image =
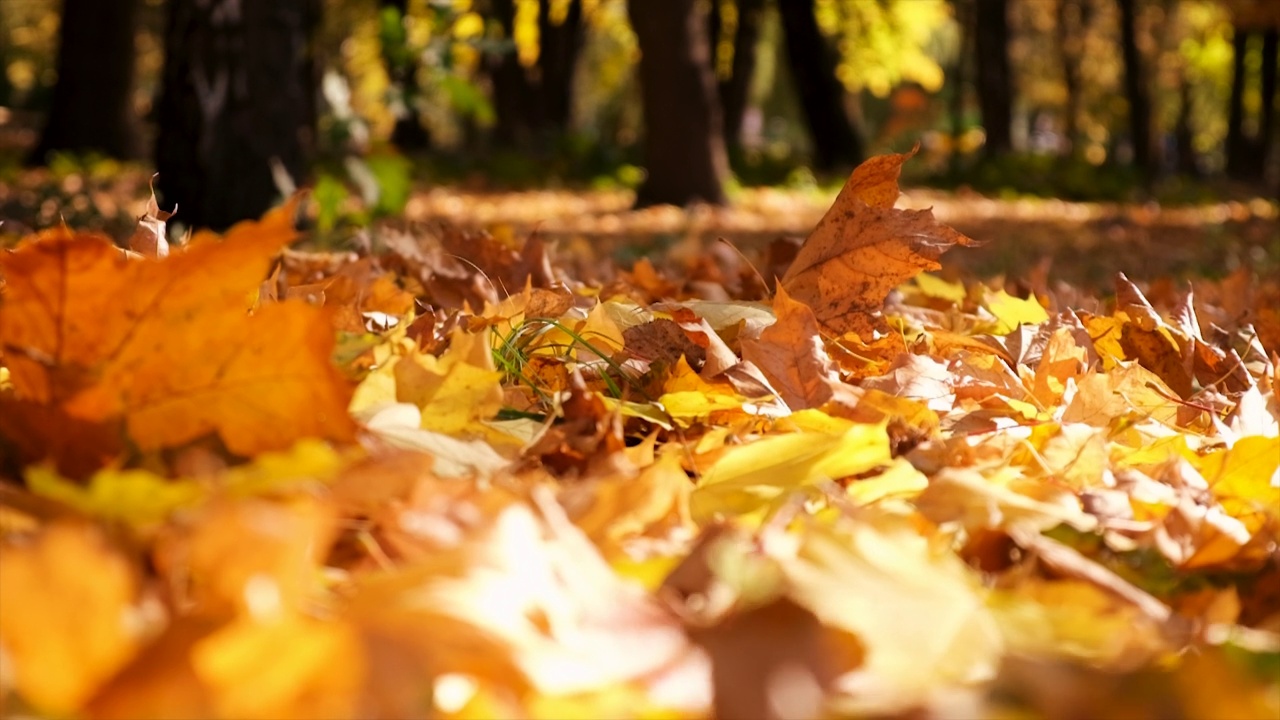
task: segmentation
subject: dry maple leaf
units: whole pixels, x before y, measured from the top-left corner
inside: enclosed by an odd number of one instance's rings
[[[257,221],[233,227],[222,241],[200,241],[164,259],[127,260],[104,236],[64,232],[42,235],[0,259],[7,285],[0,307],[0,341],[11,375],[15,396],[0,401],[12,425],[28,424],[20,448],[28,460],[54,456],[66,473],[79,455],[102,455],[98,447],[75,447],[59,441],[61,421],[109,428],[122,426],[138,449],[149,450],[175,446],[215,432],[230,451],[243,455],[284,448],[303,437],[349,438],[354,427],[345,409],[351,390],[329,361],[335,340],[331,323],[321,310],[298,303],[271,304],[249,313],[249,304],[274,254],[293,238],[292,203]],[[80,433],[106,443],[118,430]]]
[[[137,217],[137,226],[128,241],[129,249],[145,257],[153,258],[169,256],[170,248],[167,238],[166,222],[177,211],[164,211],[159,208],[153,187],[142,216]]]
[[[856,168],[829,210],[806,240],[780,283],[793,298],[810,306],[821,323],[839,333],[853,332],[868,339],[873,330],[884,329],[879,314],[890,290],[922,271],[939,269],[938,257],[955,244],[974,246],[976,241],[935,220],[931,210],[905,210],[893,208],[899,194],[898,179],[902,165],[914,152],[873,157]]]
[[[838,382],[833,363],[826,351],[812,310],[807,306],[792,299],[783,287],[779,287],[773,302],[778,321],[764,329],[759,337],[742,341],[742,357],[756,365],[779,392],[783,401],[793,410],[820,407],[833,397],[832,384]]]

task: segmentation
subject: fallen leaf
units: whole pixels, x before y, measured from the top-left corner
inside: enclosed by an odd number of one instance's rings
[[[138,604],[139,584],[135,567],[109,545],[97,529],[83,525],[57,524],[42,532],[26,545],[0,544],[0,608],[0,652],[12,665],[6,670],[20,696],[41,713],[67,717],[79,709],[107,679],[128,662],[143,640],[147,626]]]
[[[824,481],[839,479],[869,470],[890,461],[888,438],[882,426],[835,421],[844,429],[827,432],[801,432],[763,437],[751,443],[729,449],[709,467],[704,467],[690,502],[694,519],[700,523],[718,517],[734,517],[769,509],[786,496]]]
[[[948,468],[929,479],[929,487],[913,502],[924,516],[937,523],[958,522],[970,530],[1027,528],[1038,533],[1064,523],[1083,531],[1090,531],[1097,527],[1097,519],[1083,512],[1075,495],[1069,491],[1043,489],[1041,499],[1018,493],[1009,483],[1019,475],[1011,469],[995,469],[988,478],[974,469]]]
[[[818,320],[838,334],[852,332],[869,341],[874,332],[886,329],[880,313],[889,291],[923,271],[940,269],[938,258],[954,244],[973,245],[975,241],[935,220],[930,210],[901,210],[893,208],[899,194],[898,181],[901,166],[914,153],[874,156],[855,169],[834,203],[805,242],[780,283],[792,297],[812,308]]]
[[[439,357],[417,353],[404,356],[394,365],[397,401],[415,405],[422,410],[422,425],[424,429],[448,433],[483,432],[477,422],[492,417],[501,406],[503,394],[499,382],[503,375],[495,369],[492,353],[485,334],[475,334],[457,330],[451,337],[449,349]]]
[[[817,321],[809,307],[790,298],[781,286],[774,297],[774,310],[778,320],[763,330],[758,339],[747,339],[742,342],[742,357],[761,370],[790,409],[797,410],[820,407],[832,398],[831,384],[838,381],[833,364],[825,349]]]
[[[1169,645],[1161,630],[1161,626],[1134,606],[1094,585],[1080,580],[1032,580],[1021,585],[1016,593],[1000,592],[992,599],[991,610],[1000,621],[1002,635],[1012,650],[1032,656],[1047,658],[1062,657],[1084,662],[1113,671],[1123,671],[1139,667],[1166,651]]]
[[[353,610],[361,621],[400,635],[410,645],[437,655],[438,668],[511,682],[513,672],[546,695],[575,693],[619,683],[635,683],[652,691],[666,669],[691,661],[697,655],[677,620],[633,585],[624,583],[611,571],[586,537],[568,521],[553,500],[543,495],[538,512],[524,503],[510,503],[469,532],[458,545],[428,556],[394,576],[373,579],[359,589]],[[700,678],[701,704],[709,703],[709,678]]]
[[[827,692],[837,674],[836,648],[827,631],[812,612],[783,597],[767,605],[736,613],[712,627],[695,630],[692,638],[709,653],[714,693],[714,718],[760,718],[768,720],[805,719],[820,716]]]
[[[628,541],[646,534],[661,538],[674,531],[687,530],[692,526],[688,505],[693,483],[681,466],[679,454],[666,451],[654,463],[632,476],[622,473],[609,477],[584,480],[563,489],[560,498],[575,523],[608,557],[625,547]],[[582,508],[574,513],[575,506]]]
[[[335,530],[331,507],[304,496],[287,501],[256,499],[211,504],[192,518],[186,527],[178,527],[158,541],[155,560],[161,574],[183,588],[183,604],[191,611],[214,616],[230,617],[239,614],[266,620],[302,608],[320,592],[318,568],[334,538]]]
[[[946,412],[954,406],[956,394],[952,384],[954,380],[946,364],[927,356],[912,354],[904,354],[898,356],[885,374],[879,377],[864,379],[861,387],[879,391],[902,398],[918,401],[936,412]]]
[[[238,224],[220,241],[206,239],[164,259],[127,261],[103,237],[65,234],[27,244],[17,252],[0,257],[0,270],[8,281],[0,312],[0,332],[18,403],[36,403],[72,421],[109,425],[121,421],[131,440],[143,451],[171,447],[215,432],[232,452],[243,455],[284,448],[306,436],[348,439],[354,428],[345,410],[349,389],[329,361],[335,338],[323,312],[293,302],[270,305],[249,313],[249,302],[273,254],[294,237],[286,206],[257,221]],[[65,463],[73,450],[49,441],[43,445]]]
[[[996,317],[996,326],[990,331],[997,335],[1007,335],[1023,324],[1038,325],[1049,320],[1049,315],[1034,296],[1025,299],[1012,296],[1002,290],[993,292],[987,290],[984,295],[984,306]]]
[[[424,428],[423,414],[417,406],[407,403],[393,403],[372,408],[360,415],[367,429],[394,447],[422,452],[431,456],[434,472],[441,477],[469,477],[488,478],[510,465],[510,460],[501,455],[493,446],[479,438],[463,439]]]
[[[146,258],[162,258],[169,255],[166,222],[173,216],[173,212],[160,210],[153,188],[143,214],[137,220],[137,226],[128,241],[128,248]]]
[[[1003,645],[996,622],[986,606],[985,592],[972,572],[951,552],[933,547],[905,520],[869,510],[866,516],[830,529],[808,520],[796,542],[764,543],[770,555],[778,562],[791,587],[791,596],[829,626],[845,630],[858,638],[867,653],[864,666],[836,680],[837,705],[849,714],[872,715],[900,711],[918,704],[926,696],[942,687],[985,681],[994,676]]]
[[[267,620],[239,619],[196,641],[191,649],[190,662],[195,676],[208,690],[215,716],[230,718],[286,717],[349,717],[355,714],[367,671],[360,635],[347,623],[320,621],[288,614]],[[331,662],[332,658],[343,658],[341,663]]]
[[[193,483],[175,482],[143,470],[104,470],[94,474],[85,487],[67,480],[48,467],[34,466],[25,475],[26,485],[36,494],[62,502],[88,515],[126,523],[138,527],[153,526],[167,518],[175,510],[193,505],[204,496],[204,489]]]

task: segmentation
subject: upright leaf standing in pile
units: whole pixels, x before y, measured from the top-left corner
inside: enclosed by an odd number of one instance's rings
[[[874,331],[886,329],[880,313],[889,291],[921,272],[939,269],[938,257],[955,244],[974,246],[976,241],[937,221],[930,210],[906,210],[893,208],[900,193],[898,179],[903,163],[915,154],[915,148],[911,153],[882,155],[871,158],[854,170],[830,209],[807,238],[782,280],[782,286],[794,299],[810,306],[821,324],[839,334],[854,332],[867,341]]]

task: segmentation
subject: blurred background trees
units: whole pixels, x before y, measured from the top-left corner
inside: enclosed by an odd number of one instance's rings
[[[269,2],[242,2],[238,0],[170,0],[163,38],[165,58],[155,114],[157,131],[154,159],[159,178],[158,191],[166,204],[178,206],[187,224],[223,229],[241,219],[257,217],[272,206],[278,194],[307,176],[315,146],[318,78],[313,39],[320,19],[320,0],[273,0]]]
[[[98,152],[114,158],[131,159],[138,157],[142,150],[138,124],[134,117],[133,98],[135,54],[134,34],[139,0],[64,0],[55,68],[59,81],[52,87],[52,98],[39,142],[28,159],[34,164],[43,163],[51,152]]]
[[[410,179],[516,185],[580,183],[638,188],[637,203],[724,202],[735,184],[800,183],[841,175],[866,155],[923,144],[917,180],[1081,198],[1132,199],[1195,176],[1273,193],[1280,184],[1277,65],[1280,1],[1256,0],[298,0],[265,3],[177,0],[4,0],[0,5],[0,153],[43,164],[71,154],[150,161],[159,169],[163,203],[179,202],[184,222],[220,226],[254,213],[294,185],[312,184],[322,205],[358,191],[376,211],[394,213]]]

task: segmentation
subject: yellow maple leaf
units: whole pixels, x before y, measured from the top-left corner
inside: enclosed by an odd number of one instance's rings
[[[861,424],[847,423],[841,432],[802,432],[762,437],[748,444],[727,449],[709,468],[705,468],[690,501],[693,518],[700,523],[718,516],[730,517],[766,511],[785,496],[824,480],[840,479],[887,463],[891,460],[888,436],[883,424]]]
[[[404,356],[395,364],[396,398],[399,402],[411,403],[422,410],[422,428],[447,433],[484,430],[477,422],[491,417],[501,408],[503,396],[501,385],[502,373],[496,370],[487,340],[481,335],[457,330],[452,336],[449,348],[439,357],[417,353]]]
[[[10,659],[17,692],[33,707],[49,715],[65,716],[80,708],[103,683],[128,661],[140,644],[145,627],[135,606],[139,587],[134,568],[106,542],[98,530],[82,525],[57,524],[42,532],[32,544],[0,546],[0,650]]]

